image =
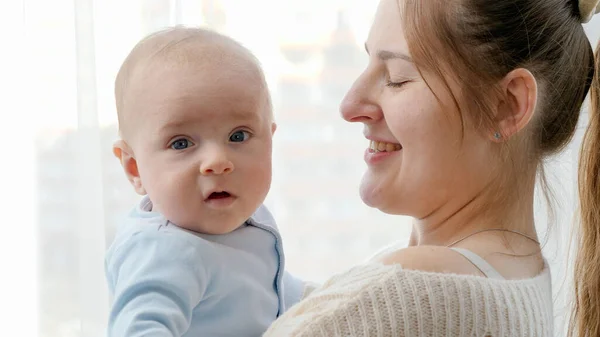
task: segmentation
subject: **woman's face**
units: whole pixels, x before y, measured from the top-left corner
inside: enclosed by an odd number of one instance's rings
[[[431,89],[420,75],[412,60],[403,31],[400,11],[397,0],[381,0],[366,43],[366,48],[369,55],[369,64],[346,95],[340,108],[344,119],[350,122],[360,122],[364,124],[364,135],[371,142],[364,155],[368,167],[361,184],[360,193],[364,202],[387,213],[408,215],[423,219],[442,209],[458,208],[467,203],[483,190],[490,179],[490,168],[494,161],[490,154],[491,136],[474,129],[465,114],[464,131],[460,115],[454,106],[452,97],[440,81],[424,72]],[[451,83],[452,91],[459,92],[458,88]]]

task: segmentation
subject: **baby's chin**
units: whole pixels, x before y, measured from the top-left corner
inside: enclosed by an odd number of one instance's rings
[[[234,231],[244,225],[246,221],[250,218],[251,214],[247,216],[244,216],[236,214],[228,214],[225,211],[225,214],[220,214],[216,216],[211,216],[203,221],[185,221],[181,219],[172,218],[176,221],[170,220],[169,221],[178,227],[195,233],[211,235],[221,235],[228,234]],[[193,218],[197,219],[200,217],[195,217]]]
[[[186,224],[180,225],[174,222],[173,222],[177,227],[182,228],[189,231],[201,234],[214,235],[223,235],[228,234],[234,231],[244,225],[245,221],[241,221],[240,223],[231,224],[215,223],[214,225],[210,223],[196,224]]]

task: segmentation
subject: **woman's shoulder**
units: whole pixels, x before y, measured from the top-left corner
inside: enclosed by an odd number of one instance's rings
[[[449,248],[440,246],[408,246],[408,241],[399,241],[387,246],[380,250],[371,257],[369,261],[383,264],[384,265],[400,265],[407,270],[419,270],[431,272],[447,272],[459,274],[465,274],[480,275],[477,269],[472,267],[462,256]]]
[[[440,246],[416,246],[392,250],[378,256],[373,260],[384,265],[400,265],[406,270],[413,270],[438,273],[477,276],[483,276],[500,279],[515,280],[531,279],[543,273],[547,264],[539,251],[533,253],[525,251],[518,253],[508,251],[502,254],[502,247],[494,247],[494,242],[474,245],[468,248],[451,248]]]
[[[442,247],[430,246],[419,246],[400,249],[378,257],[363,264],[358,265],[341,274],[336,275],[323,284],[321,289],[332,288],[343,288],[359,292],[391,282],[423,282],[428,283],[432,282],[438,284],[451,283],[455,284],[466,283],[470,286],[491,288],[522,286],[528,287],[530,286],[537,287],[541,290],[550,289],[550,272],[548,264],[544,262],[544,269],[534,277],[517,279],[494,279],[484,276],[481,271],[462,255],[454,250]]]
[[[399,249],[389,252],[334,276],[313,292],[324,294],[332,292],[351,297],[366,293],[370,293],[379,289],[392,289],[398,292],[418,293],[422,295],[430,291],[432,286],[444,288],[449,287],[458,287],[476,292],[519,291],[515,289],[535,289],[542,298],[551,293],[551,283],[550,272],[546,262],[542,271],[534,277],[517,279],[489,278],[483,275],[480,270],[459,253],[449,248],[433,246],[419,246]],[[411,284],[411,287],[390,287],[394,284]]]
[[[395,265],[400,265],[405,270],[414,270],[426,272],[482,276],[481,272],[471,263],[460,254],[450,248],[439,246],[414,246],[393,250],[380,255],[372,261],[390,266]]]

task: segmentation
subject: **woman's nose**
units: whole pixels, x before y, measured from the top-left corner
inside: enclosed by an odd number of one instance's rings
[[[369,82],[367,78],[363,75],[357,79],[342,101],[340,107],[340,113],[345,120],[349,122],[362,122],[368,124],[375,122],[383,118],[383,113],[380,106],[376,101],[377,99],[375,98],[373,84]]]

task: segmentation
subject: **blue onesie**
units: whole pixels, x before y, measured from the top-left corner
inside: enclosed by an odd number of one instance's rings
[[[157,336],[261,336],[275,319],[301,298],[304,284],[284,271],[284,257],[281,237],[272,216],[265,206],[261,206],[242,226],[230,233],[222,235],[211,235],[195,233],[175,226],[158,213],[151,211],[152,207],[150,200],[146,196],[119,228],[114,242],[107,252],[105,264],[108,284],[114,300],[109,320],[108,337]]]

